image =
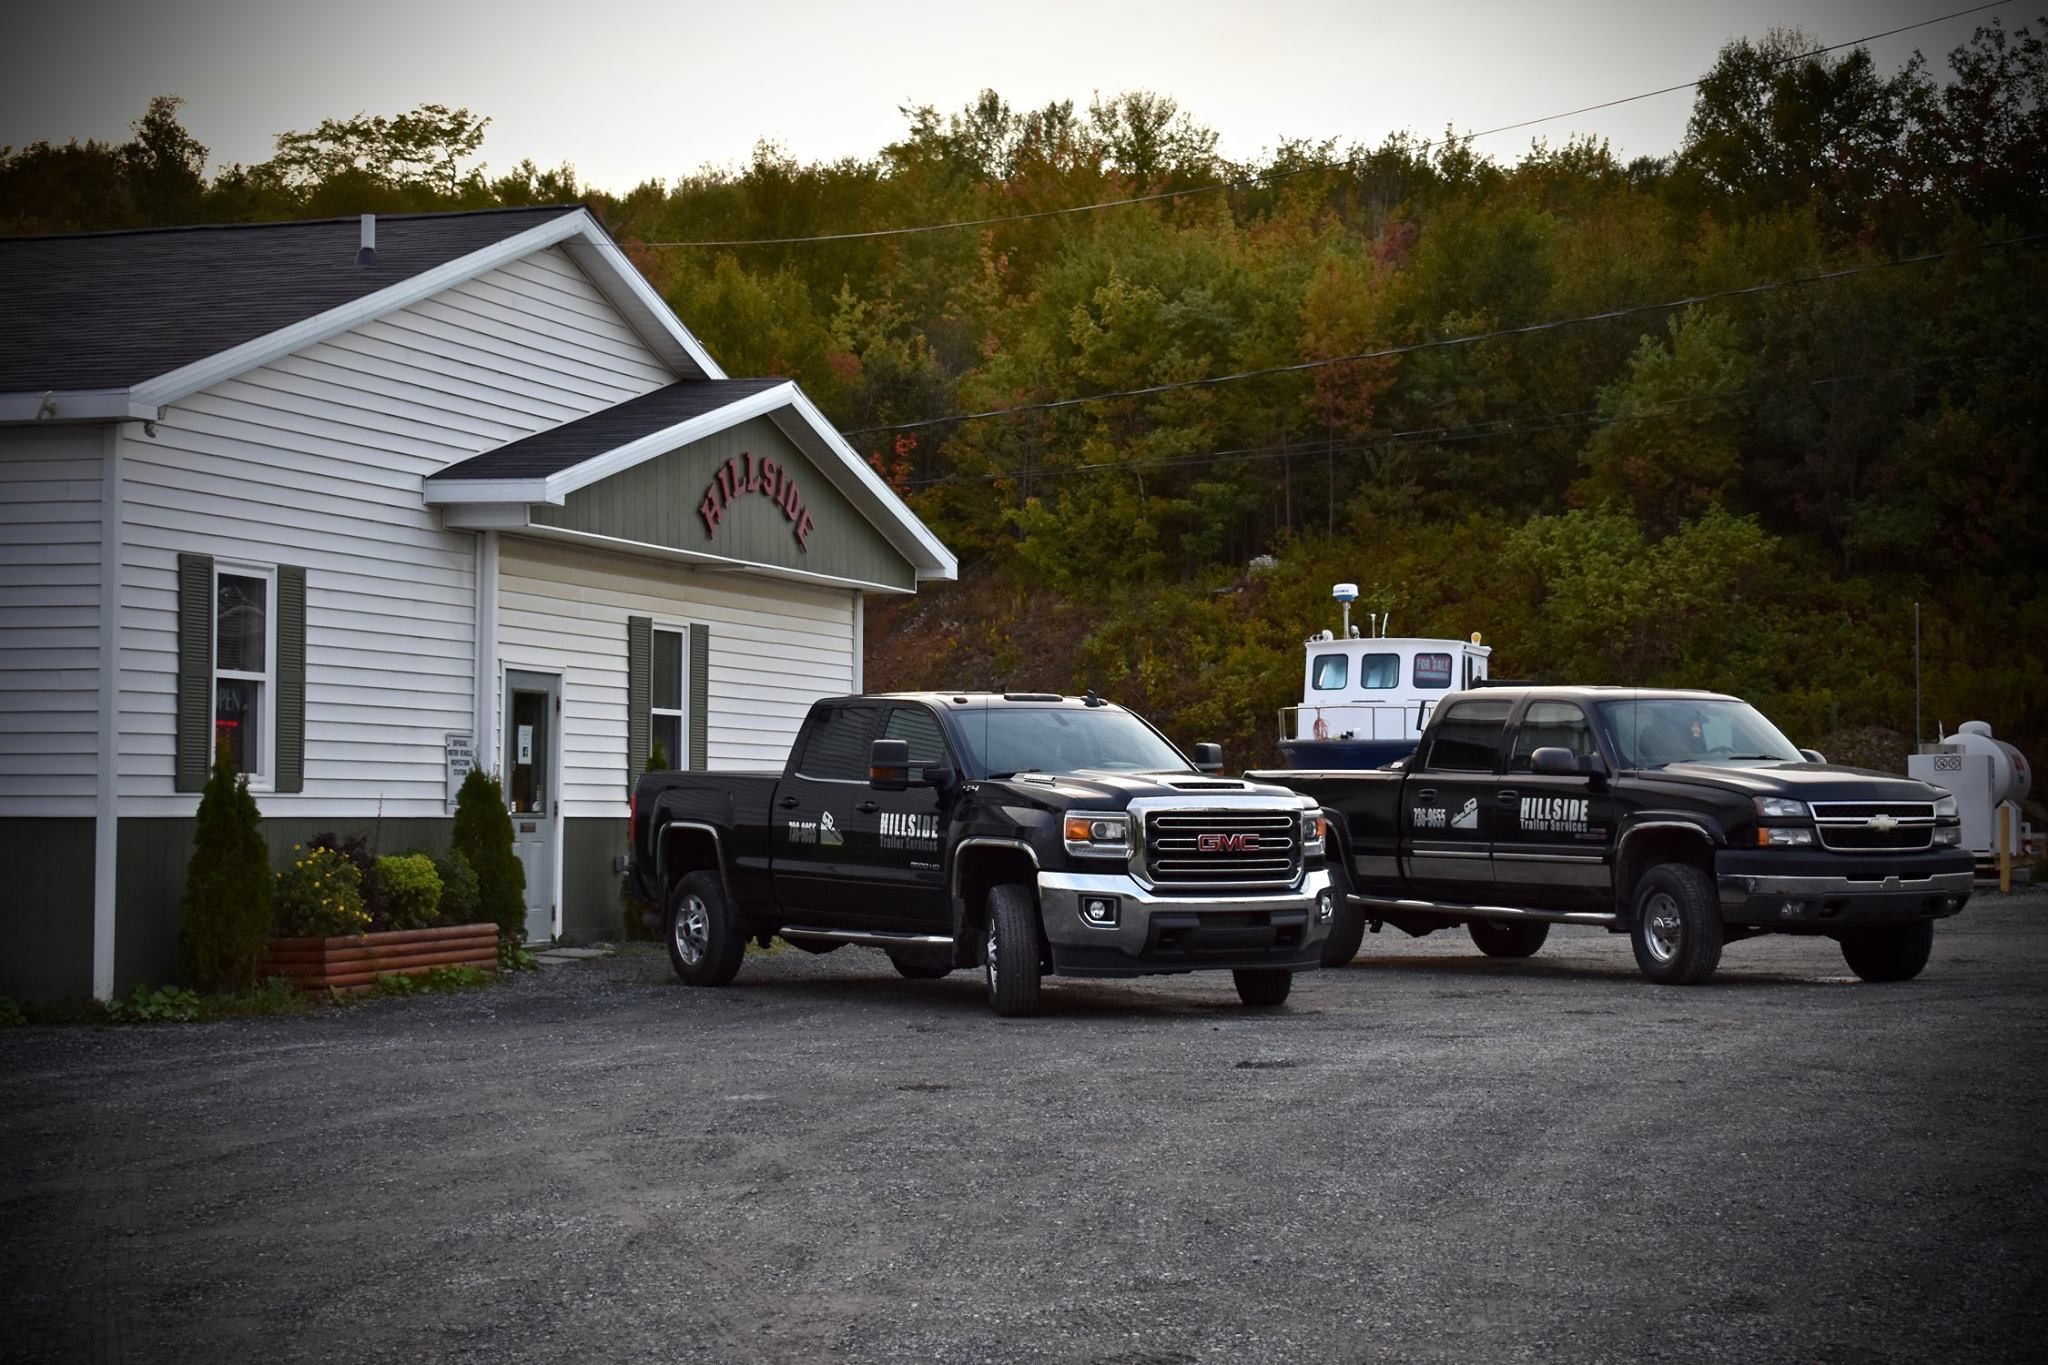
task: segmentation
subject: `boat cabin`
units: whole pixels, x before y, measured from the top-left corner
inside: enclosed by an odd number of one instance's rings
[[[1480,685],[1487,677],[1491,650],[1476,633],[1468,640],[1374,636],[1342,638],[1326,630],[1306,640],[1301,703],[1281,710],[1279,742],[1289,766],[1300,768],[1375,768],[1413,752],[1434,704],[1449,693]]]

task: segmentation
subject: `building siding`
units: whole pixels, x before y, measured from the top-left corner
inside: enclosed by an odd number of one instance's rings
[[[0,997],[35,1000],[85,998],[93,993],[94,820],[88,816],[63,818],[0,819],[0,867],[5,867],[9,885],[0,903]]]
[[[103,440],[100,427],[0,428],[0,816],[92,816],[96,791]]]
[[[501,541],[500,654],[503,667],[563,674],[562,797],[566,817],[624,817],[627,791],[627,616],[647,615],[660,630],[700,621],[710,629],[707,756],[711,769],[779,768],[812,701],[851,690],[853,675],[853,593],[843,590],[748,577],[508,535]]]
[[[454,462],[657,388],[674,377],[564,254],[552,248],[182,400],[168,410],[152,438],[133,425],[123,447],[123,549],[120,764],[123,815],[189,813],[195,798],[173,794],[176,554],[186,550],[259,565],[296,564],[307,569],[305,784],[300,795],[258,794],[267,814],[369,819],[445,815],[444,735],[473,728],[475,535],[446,530],[420,497],[424,477]]]

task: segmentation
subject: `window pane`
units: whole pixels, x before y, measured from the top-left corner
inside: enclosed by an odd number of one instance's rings
[[[1562,747],[1582,757],[1597,752],[1590,726],[1579,706],[1560,702],[1535,702],[1529,706],[1519,727],[1509,771],[1524,772],[1530,771],[1530,757],[1538,747]]]
[[[218,577],[216,625],[217,667],[223,670],[261,673],[267,670],[266,630],[267,580],[259,578],[223,574]]]
[[[239,773],[255,773],[261,753],[261,682],[219,678],[216,682],[215,744],[226,745],[232,765]]]
[[[1476,772],[1493,772],[1499,743],[1509,707],[1505,701],[1497,702],[1471,702],[1455,705],[1442,717],[1432,747],[1427,767],[1432,770]]]
[[[1390,689],[1399,686],[1399,656],[1391,653],[1377,653],[1364,656],[1361,662],[1361,688],[1369,690]]]
[[[881,737],[908,740],[910,765],[915,769],[946,764],[944,741],[935,716],[921,708],[897,707],[890,711]]]
[[[1337,690],[1345,687],[1348,674],[1348,656],[1341,654],[1327,654],[1316,657],[1314,666],[1313,685],[1316,690]]]
[[[1413,667],[1413,684],[1419,688],[1449,689],[1452,677],[1452,659],[1448,653],[1420,653],[1415,656]]]
[[[683,637],[681,633],[656,630],[652,638],[652,706],[657,709],[681,711],[682,707],[681,689]]]
[[[654,715],[652,719],[652,740],[660,746],[668,769],[680,769],[686,766],[687,756],[682,749],[681,717],[677,715]]]
[[[811,725],[797,772],[807,778],[867,781],[869,773],[869,744],[874,735],[880,707],[872,706],[831,707],[817,714]]]

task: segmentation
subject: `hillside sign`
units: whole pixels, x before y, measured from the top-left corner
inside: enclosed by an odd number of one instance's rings
[[[802,551],[808,552],[808,537],[816,528],[795,479],[788,470],[773,459],[756,459],[751,452],[743,452],[720,465],[707,487],[698,510],[710,538],[714,539],[729,507],[747,494],[767,497],[792,525],[794,539]]]

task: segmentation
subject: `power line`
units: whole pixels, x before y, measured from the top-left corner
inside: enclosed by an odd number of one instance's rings
[[[1597,408],[1506,417],[1459,425],[1440,425],[1371,434],[1365,437],[1225,449],[1147,460],[1107,461],[985,473],[941,475],[907,481],[907,488],[918,489],[966,484],[1034,480],[1075,475],[1201,466],[1236,461],[1329,456],[1383,450],[1398,444],[1451,444],[1497,437],[1538,435],[1560,430],[1607,427],[1669,416],[1673,409],[1910,373],[1944,364],[1963,364],[1990,359],[1991,355],[1933,356],[1901,365],[1780,384],[1747,386],[1726,392],[1660,400],[1612,417],[1601,417]]]
[[[1398,357],[1425,351],[1458,347],[1495,339],[1536,334],[1575,326],[1694,306],[1703,303],[1838,280],[1906,266],[1936,262],[1968,250],[1988,250],[2033,242],[2048,237],[2048,232],[2039,232],[1951,250],[1943,250],[1786,279],[1702,293],[1668,301],[1622,307],[1600,312],[1411,343],[1364,352],[1115,391],[1064,398],[842,431],[848,437],[914,430],[944,424],[1056,410],[1102,401],[1153,396],[1259,378]]]
[[[1211,184],[1059,208],[911,226],[768,238],[649,241],[629,243],[636,247],[673,249],[781,246],[865,240],[924,234],[1054,218],[1222,192],[1334,170],[1334,166],[1320,165],[1281,171],[1260,172]],[[1429,151],[1445,142],[1461,143],[1696,88],[1704,78],[1442,139],[1422,141],[1414,145],[1417,153]],[[1996,0],[1909,24],[1784,57],[1768,64],[1769,69],[2011,4],[2016,0]]]

